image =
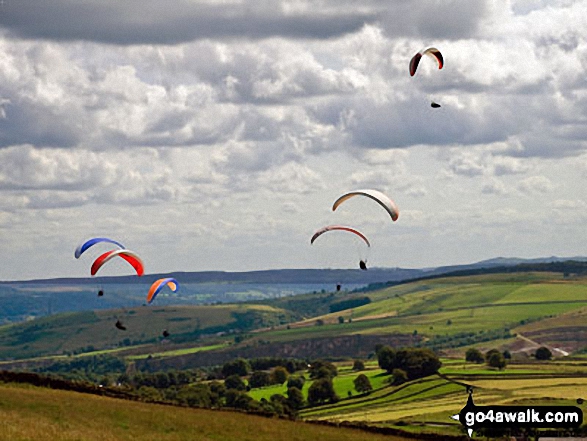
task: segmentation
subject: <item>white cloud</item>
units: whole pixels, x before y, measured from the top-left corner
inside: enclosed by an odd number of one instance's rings
[[[550,192],[555,187],[551,180],[544,176],[532,176],[521,181],[518,186],[518,189],[524,193],[529,194],[542,194]]]

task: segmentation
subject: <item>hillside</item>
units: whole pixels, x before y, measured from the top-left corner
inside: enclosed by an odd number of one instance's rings
[[[65,391],[34,387],[26,385],[0,384],[0,391],[2,439],[13,440],[57,441],[90,440],[126,441],[140,439],[146,441],[184,441],[196,439],[200,441],[269,441],[282,440],[313,441],[319,439],[323,441],[401,441],[405,438],[379,435],[356,430],[323,426],[262,417],[234,412],[203,410],[142,403]]]
[[[426,279],[365,293],[344,292],[307,294],[266,301],[264,305],[246,304],[193,307],[145,307],[54,316],[0,329],[0,356],[18,358],[94,349],[104,349],[148,343],[156,345],[133,348],[134,355],[160,353],[165,354],[147,362],[151,369],[221,364],[237,356],[251,357],[278,356],[303,358],[368,356],[379,343],[401,346],[423,345],[443,350],[513,337],[516,333],[559,349],[565,354],[582,349],[587,327],[582,320],[583,311],[587,310],[587,278],[547,272],[508,273]],[[214,347],[204,353],[190,353],[189,346],[209,346],[217,343],[206,337],[219,332],[239,334],[225,335],[223,347]],[[118,318],[129,328],[124,333],[113,327]],[[360,306],[337,310],[352,300],[359,300]],[[162,329],[168,329],[172,336],[161,345]],[[525,349],[514,343],[512,351]]]
[[[203,337],[225,332],[242,331],[284,323],[293,319],[291,314],[287,311],[264,305],[217,305],[209,306],[143,307],[124,309],[75,313],[66,313],[38,319],[24,323],[0,327],[0,360],[4,360],[91,351],[133,346],[149,343],[161,343],[163,330],[167,330],[175,344],[187,341],[194,342]],[[114,326],[118,320],[128,329],[120,330]]]
[[[580,314],[587,306],[587,277],[567,277],[559,273],[531,272],[438,278],[409,283],[372,292],[352,294],[356,296],[368,296],[370,302],[358,307],[321,315],[293,323],[248,334],[248,338],[236,345],[196,356],[186,355],[176,359],[172,357],[151,363],[152,370],[170,367],[221,363],[237,356],[252,357],[270,356],[309,357],[329,356],[334,357],[365,357],[372,353],[376,344],[382,343],[397,346],[425,345],[437,350],[443,350],[496,341],[501,345],[506,338],[514,351],[523,350],[528,346],[518,347],[513,337],[518,328],[530,323],[535,324],[544,323],[541,333],[547,333],[551,323],[554,329],[565,321],[568,314]],[[564,334],[564,339],[552,339],[544,342],[567,353],[583,348],[587,324],[576,319],[571,333]],[[305,302],[310,296],[295,297],[291,302]],[[323,297],[318,297],[317,305],[322,305]],[[333,295],[332,305],[339,300]],[[282,307],[287,299],[281,299]]]

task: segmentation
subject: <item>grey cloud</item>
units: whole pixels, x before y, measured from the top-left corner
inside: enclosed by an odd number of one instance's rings
[[[445,105],[440,109],[429,109],[430,104],[421,97],[415,97],[412,101],[394,102],[378,106],[364,101],[354,106],[354,116],[347,125],[347,130],[351,135],[354,142],[364,147],[385,148],[400,148],[420,144],[441,145],[490,143],[506,139],[514,123],[507,120],[505,114],[499,114],[491,109],[483,110],[479,113],[474,113],[467,110],[455,108],[449,105]]]
[[[323,39],[339,36],[360,29],[364,23],[374,21],[374,13],[364,13],[354,10],[349,13],[341,13],[331,10],[322,11],[310,8],[304,13],[287,13],[280,2],[270,0],[261,2],[249,0],[239,3],[206,3],[177,0],[171,4],[155,0],[141,0],[109,1],[89,0],[81,2],[74,0],[18,0],[4,3],[0,16],[0,25],[22,38],[58,40],[83,40],[122,45],[145,44],[174,44],[208,38],[262,38],[275,36]]]
[[[394,2],[393,6],[388,6],[382,14],[380,22],[389,36],[410,36],[420,39],[458,39],[467,38],[475,35],[482,21],[488,12],[488,0],[418,0],[417,2],[406,0]]]

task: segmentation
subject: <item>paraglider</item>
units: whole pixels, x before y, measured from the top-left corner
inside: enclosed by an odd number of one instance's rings
[[[337,284],[336,286],[336,290],[338,293],[341,289],[341,284]]]
[[[311,244],[313,244],[315,240],[323,234],[330,231],[342,231],[349,232],[357,236],[367,245],[367,249],[371,247],[369,240],[359,231],[353,228],[344,226],[336,225],[331,225],[324,227],[315,232],[311,239]],[[341,285],[337,283],[337,291],[340,291]],[[363,264],[363,259],[361,259],[361,264]]]
[[[170,336],[170,333],[166,330],[164,330],[162,334],[163,337],[166,338]]]
[[[107,238],[103,237],[96,237],[98,238],[93,238],[86,241],[80,244],[76,249],[74,254],[76,259],[79,259],[82,254],[91,247],[96,244],[103,242],[110,243],[116,245],[121,249],[125,249],[124,245],[119,242],[112,239]]]
[[[335,225],[331,225],[322,228],[315,232],[311,239],[311,244],[313,244],[316,239],[323,234],[329,231],[346,231],[354,234],[361,238],[370,248],[370,242],[362,233],[355,229],[350,227]]]
[[[410,62],[409,66],[410,76],[414,76],[416,72],[421,59],[425,55],[427,55],[435,60],[438,64],[438,68],[442,69],[444,65],[444,59],[440,51],[436,48],[430,47],[421,51],[414,55]]]
[[[115,327],[121,330],[122,330],[126,331],[127,329],[122,323],[120,320],[116,320],[118,321],[116,322]]]
[[[360,260],[359,264],[359,268],[362,270],[367,270],[366,261],[362,260]]]
[[[399,210],[395,203],[383,193],[377,190],[369,189],[365,189],[363,190],[359,190],[353,191],[346,193],[338,198],[334,203],[332,209],[334,211],[344,202],[349,199],[355,196],[365,196],[374,200],[386,210],[391,217],[393,221],[397,220],[399,216]]]
[[[92,265],[91,270],[91,275],[94,276],[97,272],[105,263],[109,261],[113,258],[117,256],[121,257],[129,263],[135,270],[138,276],[144,275],[144,267],[143,263],[137,254],[132,251],[124,249],[119,250],[115,250],[109,251],[101,255],[96,259]]]
[[[151,286],[148,292],[147,297],[147,302],[150,304],[155,298],[160,291],[167,285],[168,285],[170,289],[174,292],[176,292],[179,286],[179,284],[176,279],[172,278],[163,278],[155,281]]]
[[[98,292],[98,297],[102,297],[104,294],[104,292],[101,288]]]

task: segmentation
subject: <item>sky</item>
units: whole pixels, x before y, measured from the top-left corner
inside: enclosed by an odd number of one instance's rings
[[[161,0],[2,0],[0,10],[0,280],[88,276],[92,259],[109,248],[98,246],[76,261],[72,254],[79,243],[93,236],[113,237],[142,257],[146,273],[213,270],[238,271],[284,268],[357,268],[358,258],[368,257],[369,266],[422,268],[473,262],[496,257],[586,256],[587,250],[587,1],[555,0]],[[386,193],[401,210],[396,223],[375,201],[359,197],[350,199],[333,212],[332,203],[345,192],[369,187]],[[373,246],[367,252],[351,233],[329,232],[310,245],[313,232],[330,223],[351,226],[366,234]],[[415,76],[409,76],[409,60],[419,51],[428,47],[438,47],[446,62],[441,71],[432,59],[424,56]],[[120,259],[103,266],[102,275],[132,274],[131,268]]]

